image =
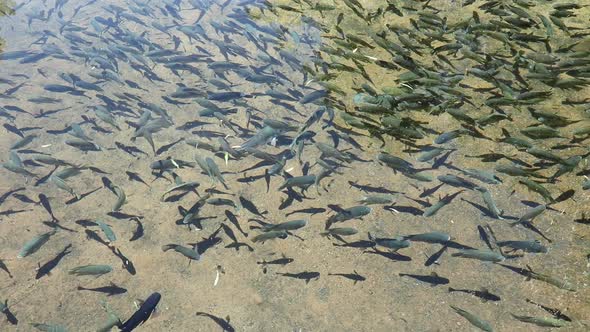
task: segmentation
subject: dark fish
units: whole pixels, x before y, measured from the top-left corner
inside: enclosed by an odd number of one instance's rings
[[[267,261],[263,260],[262,262],[257,262],[257,264],[265,266],[268,265],[280,265],[284,266],[293,262],[294,260],[293,258],[289,258],[283,255],[282,258],[276,259],[271,261]]]
[[[13,197],[17,198],[19,200],[24,203],[40,204],[39,203],[39,202],[33,200],[27,196],[23,194],[13,194]]]
[[[23,187],[15,189],[9,191],[5,193],[0,196],[0,205],[9,197],[13,194],[19,191],[25,190],[25,188]]]
[[[10,271],[6,265],[3,260],[0,259],[0,269],[4,270],[8,275],[10,278],[14,278],[13,277]]]
[[[56,217],[54,216],[49,200],[47,196],[41,193],[41,194],[38,195],[39,201],[41,204],[49,214],[51,216],[52,220],[57,222],[58,221]]]
[[[129,242],[137,240],[140,238],[144,235],[144,229],[142,224],[139,219],[140,218],[132,218],[137,224],[136,230],[134,231],[132,236],[129,241],[131,241]]]
[[[300,213],[311,214],[312,216],[316,214],[325,212],[327,210],[324,208],[303,208],[305,209],[294,210],[284,215],[287,216],[291,216],[289,215]]]
[[[268,214],[268,211],[264,211],[260,212],[252,201],[249,200],[242,196],[239,197],[239,198],[241,206],[253,214],[262,218],[264,218],[264,214]]]
[[[279,273],[277,272],[276,274],[292,278],[298,279],[305,280],[306,284],[310,282],[312,280],[317,279],[321,276],[319,272],[312,272],[304,271],[306,272],[294,273]]]
[[[333,243],[334,246],[341,247],[361,248],[370,248],[375,246],[375,243],[372,241],[364,240],[360,240],[355,242],[350,242],[343,244]]]
[[[126,171],[126,173],[128,177],[129,180],[136,181],[144,184],[149,187],[150,187],[141,177],[138,173],[133,172],[129,171]]]
[[[224,211],[227,220],[228,220],[241,232],[244,237],[248,237],[248,233],[244,232],[244,231],[241,227],[237,218],[235,214],[234,214],[229,210],[225,210],[225,213]]]
[[[136,271],[133,262],[131,261],[125,256],[123,254],[118,248],[110,247],[114,255],[121,259],[123,266],[123,268],[127,270],[131,275],[135,275]]]
[[[204,312],[197,312],[196,315],[198,316],[202,316],[207,317],[211,319],[222,328],[224,332],[235,332],[235,328],[234,327],[230,325],[230,320],[229,316],[224,319]]]
[[[428,283],[434,286],[442,285],[447,284],[449,283],[449,279],[443,277],[437,276],[439,275],[434,272],[432,274],[428,275],[421,275],[411,274],[399,273],[399,276],[407,276],[422,282]]]
[[[361,281],[365,281],[366,279],[365,277],[359,274],[357,273],[359,272],[354,271],[354,273],[336,273],[334,274],[330,273],[327,275],[332,276],[340,276],[354,281],[354,285],[356,285],[357,282]]]
[[[95,288],[86,288],[79,286],[78,285],[77,290],[81,290],[92,291],[106,294],[108,296],[123,294],[127,292],[127,289],[118,286],[111,282],[112,283],[108,286],[99,287]]]
[[[119,142],[115,142],[115,145],[121,150],[129,154],[134,157],[138,157],[135,154],[137,153],[146,155],[147,156],[148,154],[140,149],[136,147],[132,146],[129,146]]]
[[[153,312],[155,311],[156,307],[159,302],[161,297],[160,293],[155,292],[148,297],[143,303],[139,309],[126,321],[119,326],[121,332],[130,332],[148,320]]]
[[[446,246],[445,244],[440,250],[430,256],[426,261],[424,265],[426,266],[430,266],[436,263],[437,265],[440,258],[445,253],[448,248],[447,244]]]
[[[351,187],[354,187],[366,193],[372,192],[375,193],[389,194],[393,194],[397,193],[397,192],[381,187],[375,187],[368,185],[362,185],[352,181],[348,181]]]
[[[4,128],[10,132],[11,132],[23,138],[24,138],[24,134],[20,129],[15,126],[8,123],[4,123],[3,126]]]
[[[1,308],[0,312],[4,314],[6,317],[9,323],[10,323],[13,325],[18,325],[18,320],[15,315],[11,312],[9,306],[8,307],[8,302],[6,299],[4,303],[0,303],[0,308]]]

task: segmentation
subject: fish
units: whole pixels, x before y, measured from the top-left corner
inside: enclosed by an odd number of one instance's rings
[[[264,215],[268,213],[268,211],[264,211],[260,212],[256,206],[252,201],[248,199],[243,196],[240,196],[239,199],[240,206],[244,208],[250,212],[251,213],[264,219]]]
[[[75,192],[73,188],[72,188],[66,183],[64,179],[60,177],[55,175],[51,175],[48,180],[53,183],[59,188],[71,194],[77,200],[79,200],[80,196]]]
[[[284,266],[293,262],[295,260],[292,258],[290,258],[283,255],[281,258],[270,261],[262,260],[264,261],[258,262],[257,263],[257,264],[265,266],[270,265],[280,265]]]
[[[301,228],[307,225],[307,220],[292,220],[294,221],[289,221],[281,223],[275,224],[264,224],[262,227],[262,231],[266,232],[273,231],[287,231],[296,230]]]
[[[96,219],[95,224],[99,226],[107,238],[109,242],[113,242],[116,241],[116,236],[111,227],[105,223],[99,220],[97,220]]]
[[[458,314],[462,316],[466,319],[473,325],[484,331],[490,332],[494,331],[492,327],[488,322],[483,320],[477,316],[472,313],[458,307],[451,305],[451,308]]]
[[[327,210],[324,208],[302,208],[304,209],[300,209],[292,211],[286,214],[287,217],[293,214],[303,213],[307,214],[311,214],[312,217],[313,215],[325,212]]]
[[[540,241],[500,241],[496,243],[500,247],[510,247],[513,251],[522,250],[523,252],[536,253],[547,253],[548,249],[539,242]]]
[[[393,195],[389,194],[372,194],[374,195],[369,195],[365,196],[358,201],[361,204],[367,205],[378,204],[393,204],[397,198]]]
[[[308,175],[304,176],[300,176],[288,178],[284,183],[279,186],[278,190],[281,190],[286,188],[299,187],[305,189],[314,184],[316,180],[316,176],[314,175]]]
[[[494,252],[489,250],[481,249],[464,249],[452,254],[453,257],[458,257],[474,259],[493,262],[495,263],[504,261],[506,258],[500,253]]]
[[[336,222],[343,222],[349,220],[356,219],[360,219],[372,212],[372,208],[365,206],[354,206],[346,209],[342,209],[328,219],[327,226],[328,226]]]
[[[381,246],[389,249],[394,252],[397,252],[398,250],[410,247],[411,243],[410,241],[403,237],[389,238],[374,238],[369,232],[368,236],[370,241],[374,242],[374,246]]]
[[[175,244],[168,244],[163,246],[162,247],[162,251],[166,252],[167,251],[172,249],[173,250],[179,253],[180,253],[191,260],[200,260],[200,255],[198,251],[198,247],[196,246],[192,248],[189,248],[181,245]]]
[[[31,134],[33,135],[29,135],[25,136],[10,146],[10,150],[17,150],[24,147],[29,144],[36,138],[39,136],[35,134]]]
[[[522,322],[529,323],[539,326],[544,327],[562,327],[566,326],[570,323],[565,320],[558,319],[551,317],[539,317],[527,316],[511,314],[514,318]]]
[[[139,219],[140,218],[131,218],[136,222],[137,226],[132,236],[129,240],[131,243],[131,241],[135,241],[141,238],[144,234],[144,230],[143,225]]]
[[[5,300],[4,303],[0,302],[0,313],[3,313],[6,317],[8,322],[13,325],[18,325],[18,320],[15,315],[11,312],[9,307],[8,304],[8,300]]]
[[[522,223],[530,222],[541,214],[546,210],[547,206],[543,204],[540,204],[530,209],[523,214],[518,220],[518,221],[513,223],[512,225],[516,225]]]
[[[431,232],[427,233],[415,234],[403,236],[404,239],[407,239],[413,242],[419,242],[434,243],[445,244],[451,240],[451,236],[445,233],[439,232]]]
[[[197,312],[196,315],[198,316],[202,316],[207,317],[211,319],[223,329],[223,331],[228,332],[234,332],[235,328],[230,324],[230,319],[228,315],[225,319],[203,312]]]
[[[480,192],[485,203],[491,216],[495,218],[496,219],[504,219],[500,216],[503,214],[503,211],[498,209],[498,208],[489,191],[489,190],[483,187],[477,187],[474,189]]]
[[[41,234],[33,238],[26,243],[21,249],[17,257],[19,258],[23,258],[28,256],[39,250],[56,232],[55,230],[49,232]]]
[[[446,196],[442,198],[436,203],[424,210],[423,215],[423,216],[428,217],[434,216],[439,210],[445,206],[449,205],[455,197],[456,197],[461,193],[464,191],[462,190],[452,194],[446,195]]]
[[[571,283],[569,281],[560,279],[546,274],[540,273],[533,271],[527,264],[527,269],[524,273],[527,279],[534,279],[546,282],[559,288],[573,292],[576,292],[576,287]]]
[[[31,326],[41,331],[54,332],[66,332],[67,330],[66,328],[60,325],[53,324],[37,323],[31,323]]]
[[[112,271],[112,267],[108,265],[87,265],[83,266],[80,266],[70,269],[68,273],[72,275],[81,276],[88,275],[99,276],[103,275]]]
[[[288,237],[288,233],[283,230],[279,230],[281,231],[270,231],[259,234],[252,238],[253,243],[254,242],[260,242],[264,243],[266,241],[274,239],[285,239]]]

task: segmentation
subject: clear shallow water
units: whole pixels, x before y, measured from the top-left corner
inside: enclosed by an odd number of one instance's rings
[[[3,57],[1,69],[4,114],[0,143],[7,163],[11,146],[19,139],[12,126],[26,135],[38,135],[26,146],[16,149],[25,169],[38,175],[35,179],[2,169],[2,193],[21,188],[1,201],[2,260],[11,274],[0,271],[1,300],[6,300],[18,323],[0,320],[6,330],[32,330],[31,323],[59,324],[70,330],[95,330],[109,318],[101,303],[104,299],[123,321],[135,311],[134,302],[158,291],[162,296],[157,315],[140,328],[144,330],[220,330],[213,320],[196,314],[201,311],[229,321],[235,330],[369,330],[470,330],[474,328],[448,306],[453,305],[472,312],[500,331],[542,329],[513,319],[510,314],[551,317],[526,299],[561,310],[573,320],[564,330],[585,330],[588,313],[588,225],[581,223],[588,214],[588,192],[581,189],[586,161],[554,183],[543,184],[554,198],[573,188],[573,198],[555,203],[533,223],[552,243],[526,228],[509,226],[533,206],[545,203],[542,197],[519,184],[522,178],[495,173],[504,182],[492,186],[467,177],[459,171],[472,168],[490,171],[509,161],[485,162],[471,156],[495,152],[534,166],[540,159],[496,140],[502,138],[502,127],[520,138],[519,130],[537,123],[524,106],[502,106],[512,119],[477,128],[488,140],[465,135],[441,146],[433,143],[438,134],[461,128],[461,121],[435,109],[439,101],[427,102],[427,109],[403,111],[403,116],[421,122],[422,139],[399,141],[385,135],[385,144],[341,120],[344,109],[355,115],[353,98],[366,79],[352,61],[330,54],[326,46],[347,49],[335,43],[337,14],[346,12],[340,29],[359,35],[373,47],[376,42],[365,33],[382,31],[386,23],[410,27],[417,14],[406,7],[403,18],[390,12],[368,24],[343,5],[321,12],[296,4],[270,9],[261,4],[227,2],[225,6],[202,2],[161,3],[66,3],[58,10],[52,2],[26,2],[11,16],[2,18]],[[319,235],[336,209],[356,206],[365,194],[358,184],[397,192],[395,204],[375,204],[365,217],[333,225],[359,230],[345,241],[367,246],[368,234],[385,238],[436,231],[447,233],[460,245],[486,249],[476,226],[490,225],[498,240],[540,240],[549,252],[508,259],[501,264],[548,274],[577,286],[573,293],[537,280],[530,280],[498,264],[454,257],[458,244],[448,249],[435,264],[424,265],[443,245],[414,242],[396,255],[379,246],[382,256],[367,248],[340,247],[345,243]],[[303,127],[314,133],[313,140],[306,140],[301,157],[288,158],[283,169],[293,176],[320,173],[318,141],[352,154],[352,162],[326,158],[342,174],[332,173],[290,205],[287,193],[279,188],[283,176],[272,176],[268,191],[263,173],[289,152],[291,143]],[[478,63],[447,53],[456,69],[448,68],[424,46],[423,55],[410,55],[421,66],[447,74],[466,74],[458,88],[473,99],[460,108],[476,119],[493,111],[483,103],[494,93],[484,89],[493,86],[468,72]],[[544,149],[570,143],[574,130],[587,126],[587,104],[563,106],[564,99],[583,99],[587,86],[577,91],[549,87],[530,79],[531,91],[552,89],[551,97],[531,106],[583,121],[557,130],[566,138],[534,140],[535,146]],[[172,170],[184,181],[200,182],[194,193],[161,195],[175,183],[169,171],[162,178],[152,175],[151,163],[169,158],[195,163],[194,155],[213,158],[229,188],[213,181],[196,165]],[[486,208],[479,191],[466,190],[430,218],[422,215],[429,206],[463,189],[444,185],[427,196],[422,194],[440,184],[437,176],[451,173],[487,188],[506,218],[502,221],[481,213]],[[204,150],[202,141],[216,145],[221,137],[238,150],[265,125],[264,120],[281,120],[296,130],[272,133],[256,148],[277,157],[258,168],[260,152],[247,151],[224,160],[224,154]],[[360,47],[356,52],[370,56],[363,66],[375,89],[402,86],[396,80],[406,69],[387,70],[374,64],[375,59],[390,61],[393,56],[381,48]],[[86,169],[65,181],[81,199],[77,200],[50,180],[38,181],[54,169],[34,160],[42,152]],[[284,239],[253,243],[252,238],[261,233],[254,218],[274,223],[305,218],[307,225]],[[190,225],[181,224],[186,212],[212,187],[211,198],[251,201],[263,215],[259,217],[247,209],[205,204]],[[433,178],[432,182],[421,182],[376,161],[381,150],[404,159]],[[473,5],[463,8],[458,3],[432,2],[431,7],[442,9],[450,27],[478,11],[483,21],[495,18]],[[152,134],[155,152],[144,137],[138,137],[134,125],[151,106],[153,120],[167,124]],[[73,123],[78,123],[98,151],[82,151],[66,143]],[[419,154],[432,145],[456,150],[442,164],[418,161]],[[16,258],[27,241],[52,229],[59,229],[37,252],[23,258]],[[109,264],[114,271],[99,277],[69,275],[71,268],[90,264]],[[326,87],[315,82],[307,67],[321,75],[324,66],[333,76],[329,97],[304,102]],[[188,246],[199,243],[200,260],[191,262],[177,251],[162,252],[162,246],[170,243]],[[88,237],[88,230],[107,240],[100,227],[87,223],[99,219],[111,226],[117,238],[110,246]],[[478,290],[484,287],[502,300],[484,302],[468,294],[448,292],[448,287]],[[587,139],[552,152],[564,158],[588,153]],[[398,273],[428,276],[434,272],[450,282],[434,287]],[[38,277],[37,267],[50,261],[71,243],[69,251],[47,275]],[[112,296],[76,289],[107,286],[112,282],[128,292]],[[587,31],[588,9],[579,9],[567,23]],[[479,52],[510,53],[496,41],[484,38]],[[110,183],[124,190],[127,200],[118,213],[111,213],[117,198]],[[320,272],[319,277],[307,282],[276,273]],[[568,44],[568,37],[557,28],[550,42],[555,50]],[[57,226],[43,206],[26,200],[38,201],[40,193],[48,197]],[[119,130],[98,117],[95,107],[104,106]],[[268,265],[266,271],[259,262],[280,259],[283,255],[294,260],[286,265]],[[359,282],[329,274],[355,272],[367,279]],[[238,241],[252,246],[233,249],[228,227]],[[234,214],[247,237],[226,217],[226,210]],[[206,101],[211,100],[223,116],[211,116]],[[558,167],[544,165],[539,174],[550,177]],[[320,120],[304,125],[322,107],[327,107]],[[241,96],[220,95],[222,83]],[[497,76],[521,87],[504,69]],[[413,90],[426,93],[418,82],[405,82]],[[362,13],[376,12],[379,4],[371,2]],[[530,10],[541,14],[552,4],[544,4]],[[528,45],[536,51],[547,52],[541,43]],[[193,138],[201,141],[197,150],[187,143]],[[225,270],[214,287],[218,265]],[[137,174],[145,183],[134,181],[127,172]],[[309,208],[317,214],[291,213]],[[143,236],[137,235],[138,221],[143,226]],[[398,37],[389,32],[387,39],[396,42]]]

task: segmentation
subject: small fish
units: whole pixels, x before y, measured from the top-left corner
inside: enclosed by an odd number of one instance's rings
[[[224,332],[235,332],[235,328],[230,324],[230,319],[228,315],[225,319],[203,312],[197,312],[196,315],[198,316],[202,316],[210,318],[223,329]]]
[[[503,214],[503,211],[499,210],[489,191],[485,188],[481,187],[477,187],[474,189],[480,192],[485,203],[491,215],[492,216],[497,219],[504,219],[500,216]]]
[[[342,209],[336,214],[332,216],[328,219],[328,223],[331,224],[337,222],[341,222],[353,219],[360,219],[368,214],[373,210],[369,207],[365,206],[354,206],[346,209]]]
[[[445,244],[451,240],[451,236],[445,233],[439,232],[429,232],[431,233],[426,233],[416,234],[404,236],[404,238],[412,241],[413,242],[419,242],[434,243]]]
[[[162,251],[166,252],[167,251],[172,249],[177,252],[180,253],[191,260],[200,260],[200,254],[199,254],[197,246],[196,246],[192,248],[185,247],[177,244],[168,244],[163,246],[162,247]]]
[[[320,233],[320,235],[328,237],[333,236],[349,236],[354,235],[358,233],[358,230],[354,228],[350,228],[342,227],[343,228],[333,227],[335,228],[330,228],[325,230],[324,232]]]
[[[130,242],[133,241],[140,239],[144,234],[144,229],[142,224],[139,218],[133,218],[137,224],[137,226],[132,236],[129,240]]]
[[[324,208],[303,208],[305,209],[294,210],[284,215],[287,216],[287,217],[293,214],[302,213],[314,215],[316,214],[325,212],[327,210]]]
[[[307,220],[292,220],[294,221],[289,221],[281,223],[275,224],[267,224],[263,225],[262,229],[264,232],[275,231],[285,231],[296,230],[301,228],[307,225]]]
[[[354,281],[354,285],[356,285],[357,282],[361,281],[365,281],[366,279],[365,277],[359,274],[357,273],[359,272],[354,271],[354,273],[330,273],[327,275],[332,276],[340,276]]]
[[[500,241],[496,243],[500,247],[509,247],[514,251],[518,250],[522,250],[523,252],[536,253],[547,253],[547,248],[541,244],[537,239],[533,241]]]
[[[529,222],[533,220],[536,217],[543,213],[546,209],[546,205],[541,204],[529,210],[521,217],[520,217],[518,221],[512,224],[513,225],[519,224],[520,223]]]
[[[374,242],[375,245],[381,246],[389,249],[395,252],[396,252],[401,249],[407,248],[410,246],[411,242],[403,237],[389,238],[374,238],[369,232],[368,236],[370,241]]]
[[[293,258],[289,258],[283,255],[283,257],[281,258],[270,261],[266,261],[264,260],[261,262],[257,262],[257,264],[265,266],[268,265],[280,265],[284,266],[293,262],[294,260]]]
[[[41,204],[50,215],[52,219],[52,221],[57,221],[57,218],[54,216],[53,211],[50,204],[49,199],[46,195],[41,193],[41,194],[38,195],[39,201]]]
[[[396,200],[395,196],[390,194],[372,194],[374,195],[369,195],[365,196],[359,200],[360,205],[361,204],[367,205],[380,204],[390,204],[388,205],[394,204],[395,200]]]
[[[285,188],[299,187],[305,189],[314,184],[316,180],[316,176],[314,175],[307,175],[303,176],[300,176],[288,178],[281,186],[279,186],[278,190],[281,190]]]
[[[112,283],[108,286],[99,287],[95,288],[85,288],[81,286],[77,286],[77,290],[83,290],[97,292],[106,294],[108,296],[123,294],[127,292],[127,289],[118,286],[111,282]]]
[[[79,198],[78,194],[74,192],[73,188],[70,187],[64,180],[64,179],[55,175],[51,175],[48,180],[53,183],[59,188],[71,194],[77,201]]]
[[[453,257],[458,257],[474,259],[485,261],[495,262],[495,263],[504,261],[505,257],[501,254],[489,250],[481,249],[464,249],[452,254]]]
[[[49,232],[48,232],[35,237],[27,242],[22,248],[18,254],[18,258],[23,258],[35,252],[49,240],[51,236],[57,232],[54,230]]]
[[[566,326],[570,323],[564,320],[558,319],[551,317],[541,317],[523,316],[519,315],[511,314],[514,318],[522,322],[534,324],[538,326],[545,327],[562,327]]]
[[[525,273],[528,279],[534,279],[546,282],[559,288],[573,292],[576,292],[576,287],[572,284],[566,280],[561,279],[554,277],[550,275],[534,272],[527,264],[527,269]]]
[[[258,216],[264,219],[264,215],[268,213],[268,211],[264,211],[260,212],[254,203],[250,200],[244,197],[245,196],[240,196],[239,199],[240,205],[247,210],[253,214]]]
[[[477,316],[463,309],[451,305],[451,307],[456,313],[460,315],[466,319],[473,325],[484,331],[489,332],[493,332],[493,329],[489,323],[483,320]]]
[[[82,266],[76,267],[74,268],[69,271],[69,274],[80,276],[87,275],[99,276],[108,273],[112,271],[112,267],[108,265],[84,265],[86,266]]]
[[[37,136],[38,135],[33,134],[31,135],[29,135],[22,138],[18,141],[13,144],[10,148],[10,150],[16,150],[21,148],[27,145],[33,141]]]
[[[113,206],[112,211],[115,212],[119,211],[126,202],[126,195],[122,188],[118,187],[120,186],[113,185],[112,184],[111,189],[115,194],[117,196],[117,200]]]
[[[0,304],[0,313],[3,313],[6,317],[8,322],[12,324],[13,325],[18,325],[18,320],[15,315],[11,312],[8,306],[8,300],[6,300],[2,303],[1,301]]]
[[[39,323],[31,323],[32,326],[37,329],[41,331],[50,332],[67,332],[66,328],[60,325],[51,324]]]
[[[258,235],[253,238],[252,239],[253,242],[261,242],[263,243],[268,240],[277,239],[285,239],[288,237],[288,233],[286,231],[282,230],[283,231],[271,231],[263,233]]]
[[[103,222],[99,220],[96,220],[95,222],[101,229],[109,241],[109,242],[113,242],[116,241],[116,236],[110,226]]]

